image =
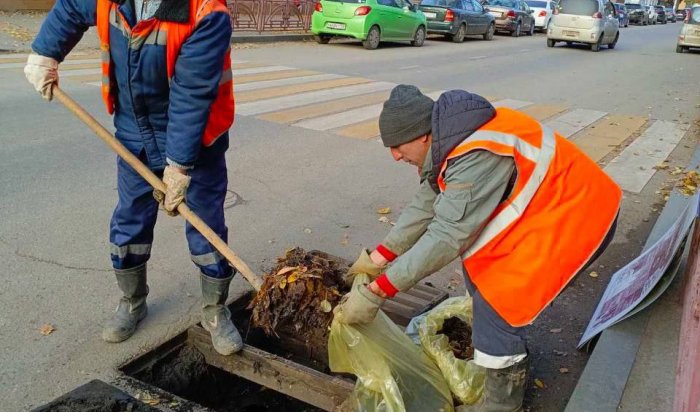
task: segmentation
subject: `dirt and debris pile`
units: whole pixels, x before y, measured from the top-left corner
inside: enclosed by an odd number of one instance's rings
[[[278,264],[270,273],[264,276],[262,287],[249,306],[252,310],[251,325],[262,329],[269,335],[289,334],[297,336],[308,342],[325,342],[333,315],[332,310],[339,302],[342,295],[348,291],[342,279],[347,268],[323,253],[308,252],[298,247],[287,251],[284,257],[278,259]]]
[[[436,333],[446,335],[454,355],[459,359],[468,360],[473,358],[474,354],[474,349],[472,345],[472,331],[470,326],[464,321],[458,317],[452,317],[445,320],[442,329]]]
[[[106,383],[99,380],[93,380],[64,395],[48,404],[35,409],[31,412],[108,412],[121,411],[144,412],[156,412],[157,410],[143,403],[126,393]]]

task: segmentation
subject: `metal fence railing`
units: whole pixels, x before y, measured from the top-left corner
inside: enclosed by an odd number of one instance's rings
[[[233,31],[254,31],[258,32],[269,31],[308,31],[311,23],[311,14],[313,13],[316,1],[312,0],[226,0],[232,17]]]

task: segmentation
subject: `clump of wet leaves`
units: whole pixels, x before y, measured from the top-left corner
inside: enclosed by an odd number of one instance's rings
[[[446,335],[451,349],[456,358],[466,360],[472,359],[474,355],[474,349],[472,343],[472,331],[470,326],[463,320],[458,317],[453,316],[444,321],[442,329],[436,333]]]
[[[264,276],[262,287],[249,306],[252,311],[252,326],[263,329],[267,335],[278,335],[278,333],[291,333],[308,337],[326,336],[333,317],[332,309],[339,303],[341,297],[347,290],[342,279],[347,267],[321,253],[308,252],[298,247],[286,252],[284,257],[278,259],[276,267],[268,274]]]

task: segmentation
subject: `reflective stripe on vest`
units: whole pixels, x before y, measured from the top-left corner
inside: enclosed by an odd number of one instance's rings
[[[97,29],[101,45],[102,73],[102,96],[109,114],[114,114],[115,102],[112,90],[115,85],[111,67],[109,32],[111,26],[121,31],[123,35],[129,39],[129,48],[139,50],[146,44],[164,45],[166,49],[166,63],[168,80],[175,76],[175,65],[182,45],[191,34],[202,19],[212,12],[223,12],[228,14],[228,9],[222,0],[190,0],[190,21],[184,24],[159,21],[154,18],[141,21],[132,29],[118,10],[118,5],[108,0],[97,0]],[[223,60],[222,74],[216,98],[210,107],[208,120],[202,138],[202,144],[209,147],[222,135],[227,132],[233,123],[235,110],[231,64],[229,46]]]
[[[601,245],[618,213],[622,194],[620,188],[589,158],[574,145],[525,114],[500,107],[496,116],[471,135],[451,152],[441,166],[438,182],[441,191],[450,190],[444,179],[448,161],[476,150],[487,150],[495,154],[513,158],[517,172],[515,183],[507,199],[502,202],[491,215],[474,243],[463,252],[463,264],[472,281],[484,298],[502,318],[512,326],[524,326],[531,323],[585,265]]]

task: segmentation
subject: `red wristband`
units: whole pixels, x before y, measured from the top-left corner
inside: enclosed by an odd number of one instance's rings
[[[375,281],[380,289],[390,297],[393,297],[399,292],[389,280],[385,274],[381,274]]]
[[[396,259],[397,255],[381,244],[380,244],[376,247],[376,251],[381,254],[384,258],[391,262]]]

